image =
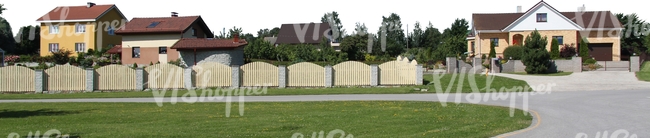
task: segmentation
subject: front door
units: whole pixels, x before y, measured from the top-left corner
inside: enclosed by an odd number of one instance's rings
[[[167,54],[167,47],[163,46],[159,47],[159,56],[158,58],[160,63],[167,63],[168,59]]]

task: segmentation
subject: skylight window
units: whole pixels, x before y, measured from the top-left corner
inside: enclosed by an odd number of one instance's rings
[[[160,22],[153,22],[146,28],[153,28],[157,26]]]

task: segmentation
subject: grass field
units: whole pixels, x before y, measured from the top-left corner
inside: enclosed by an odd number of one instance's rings
[[[556,73],[540,74],[528,74],[524,72],[521,72],[517,73],[508,73],[511,74],[524,75],[528,75],[543,76],[567,76],[572,74],[574,72],[560,72]]]
[[[650,81],[650,61],[646,61],[642,66],[639,72],[637,72],[637,76],[639,80],[648,81]]]
[[[483,75],[468,76],[464,76],[463,83],[460,89],[458,87],[458,80],[460,80],[460,76],[448,75],[444,75],[440,77],[434,77],[434,75],[428,74],[424,76],[424,85],[418,86],[388,87],[382,88],[383,87],[363,88],[359,87],[347,88],[289,88],[284,89],[268,88],[264,96],[277,95],[314,95],[337,94],[403,94],[426,93],[437,93],[436,88],[440,88],[441,92],[446,92],[446,90],[450,90],[449,92],[455,93],[459,90],[465,93],[473,92],[472,86],[475,86],[479,91],[484,92],[489,78]],[[105,92],[103,93],[81,93],[59,94],[1,94],[0,99],[62,99],[85,98],[130,98],[153,97],[153,92]],[[498,90],[503,87],[508,89],[517,87],[528,88],[527,91],[531,91],[528,85],[525,81],[517,80],[498,76],[494,76],[492,83],[490,84],[490,88],[494,88]],[[186,90],[179,90],[177,96],[182,96],[189,91]],[[166,97],[172,97],[172,91],[164,93]],[[469,77],[473,77],[476,83],[470,83]],[[201,90],[197,90],[197,94],[201,95]],[[439,79],[439,83],[434,83],[436,79]],[[429,91],[422,91],[419,89],[426,89]]]
[[[244,103],[244,115],[240,117],[238,104],[233,103],[230,117],[226,117],[226,103],[196,103],[192,104],[180,103],[173,105],[169,104],[159,107],[154,103],[0,103],[0,134],[18,133],[21,137],[25,137],[30,132],[40,131],[42,135],[45,131],[56,129],[66,134],[82,137],[136,137],[141,138],[176,137],[290,137],[296,133],[302,133],[305,137],[312,137],[312,133],[324,131],[325,137],[330,131],[339,129],[358,138],[365,137],[371,138],[378,137],[490,137],[526,128],[532,123],[532,116],[524,116],[522,110],[517,110],[514,117],[509,117],[509,108],[466,104],[450,104],[444,107],[439,103],[429,102],[369,102],[289,102],[267,103]]]

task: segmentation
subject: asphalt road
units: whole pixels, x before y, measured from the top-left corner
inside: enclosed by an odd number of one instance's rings
[[[606,133],[608,137],[619,133],[618,138],[629,138],[624,136],[628,134],[630,138],[634,134],[637,138],[650,137],[650,89],[644,90],[611,90],[607,91],[571,92],[529,93],[501,93],[502,98],[498,98],[499,95],[490,94],[487,99],[485,94],[458,94],[452,93],[448,95],[440,94],[394,94],[372,95],[316,95],[294,96],[259,96],[231,97],[232,102],[237,102],[241,100],[247,102],[279,102],[302,101],[358,101],[362,100],[369,101],[438,101],[442,103],[453,104],[458,97],[462,103],[470,103],[511,107],[527,110],[534,116],[533,123],[529,128],[511,133],[501,135],[496,137],[531,138],[584,138],[601,137]],[[32,100],[0,100],[0,103],[17,102],[155,102],[159,101],[153,98],[126,98],[104,99],[54,99]],[[193,101],[187,101],[180,98],[176,102],[226,102],[228,98],[220,99],[209,99]],[[171,105],[172,98],[163,98],[163,105]],[[524,112],[513,112],[518,115]]]

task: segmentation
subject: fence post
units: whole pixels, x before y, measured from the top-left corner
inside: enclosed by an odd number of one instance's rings
[[[328,88],[333,86],[333,78],[334,74],[332,66],[328,66],[330,65],[324,67],[325,71],[325,87],[329,87]]]
[[[191,67],[188,67],[183,69],[184,70],[183,77],[184,84],[186,89],[190,90],[194,88],[193,82],[193,78],[192,69]]]
[[[572,58],[573,62],[573,72],[576,73],[582,72],[582,58],[580,57],[574,57]]]
[[[287,67],[284,65],[279,65],[278,68],[278,72],[279,70],[278,75],[279,75],[278,78],[279,79],[278,82],[279,88],[286,88],[287,84]]]
[[[43,93],[45,85],[45,78],[44,70],[38,69],[36,70],[35,71],[35,89],[35,93]]]
[[[140,91],[144,90],[144,72],[143,68],[136,68],[136,90]]]
[[[232,81],[231,87],[234,88],[239,88],[241,85],[241,80],[240,69],[239,65],[232,65],[231,68],[231,77],[232,75],[231,80],[232,78],[231,83]]]
[[[501,71],[499,65],[500,64],[498,59],[496,58],[491,58],[491,68],[490,66],[491,73],[501,73]]]
[[[371,65],[371,86],[378,86],[379,84],[379,79],[380,75],[379,73],[379,69],[378,65],[373,65],[375,64]]]
[[[483,68],[482,59],[480,58],[473,58],[472,65],[473,63],[473,69],[475,70],[473,70],[475,74],[480,74],[482,73],[484,69]]]
[[[455,57],[447,57],[446,60],[447,73],[451,74],[453,73],[457,73],[457,61]]]
[[[631,56],[630,59],[630,72],[639,72],[640,70],[640,60],[639,56]]]
[[[93,85],[95,84],[94,81],[95,80],[94,77],[94,69],[92,68],[88,68],[84,71],[86,71],[86,86],[85,90],[86,92],[90,92],[94,91],[95,86]]]
[[[416,85],[423,85],[423,77],[424,73],[423,72],[423,66],[421,64],[417,64],[419,65],[416,65]]]

